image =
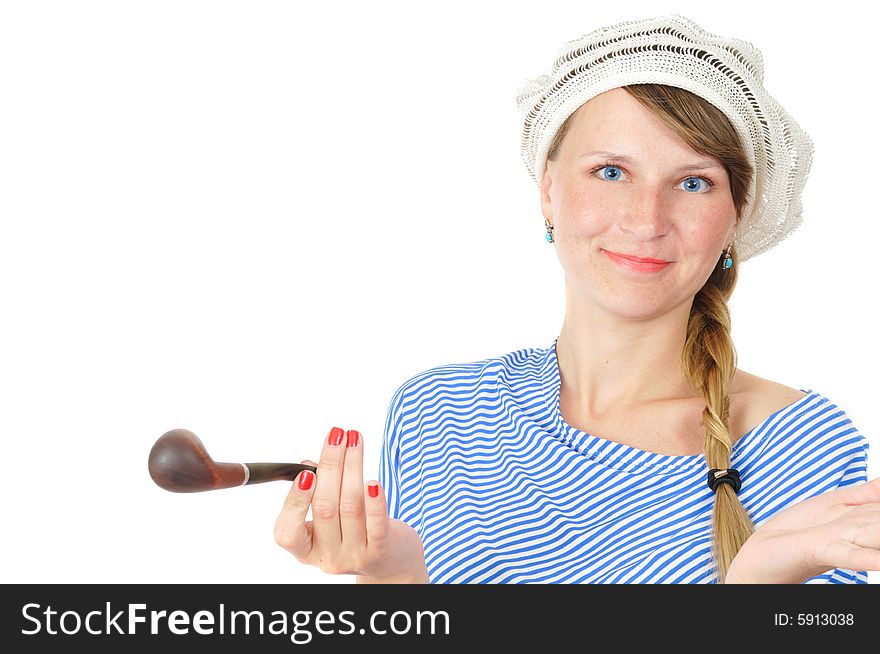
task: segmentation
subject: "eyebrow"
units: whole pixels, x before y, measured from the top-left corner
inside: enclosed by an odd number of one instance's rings
[[[681,172],[697,170],[716,169],[722,170],[724,168],[716,162],[710,159],[700,159],[698,162],[679,167],[675,172]],[[598,156],[616,160],[624,163],[631,164],[635,162],[632,159],[624,155],[608,151],[587,151],[580,156],[580,158],[586,158],[592,156]]]

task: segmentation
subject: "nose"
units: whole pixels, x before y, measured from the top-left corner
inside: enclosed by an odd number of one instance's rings
[[[659,185],[644,184],[640,187],[633,189],[622,209],[620,221],[620,226],[622,230],[629,233],[637,240],[648,240],[664,234],[668,231],[670,204]]]

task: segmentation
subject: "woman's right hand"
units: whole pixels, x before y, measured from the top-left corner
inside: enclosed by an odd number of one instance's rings
[[[316,566],[325,573],[358,575],[357,583],[428,583],[422,543],[417,532],[404,522],[389,517],[384,491],[376,481],[370,481],[365,495],[363,476],[363,440],[358,432],[334,427],[324,442],[318,465],[308,460],[302,462],[317,467],[317,475],[305,470],[295,479],[275,526],[275,541],[302,563]],[[312,508],[312,521],[305,520],[310,504]]]

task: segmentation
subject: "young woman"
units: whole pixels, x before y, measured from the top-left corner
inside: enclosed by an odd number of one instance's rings
[[[737,369],[728,308],[740,263],[773,247],[800,224],[802,191],[814,151],[809,137],[763,87],[762,54],[748,42],[708,33],[687,18],[675,15],[603,27],[564,45],[550,72],[524,84],[516,97],[523,120],[522,155],[539,190],[547,240],[555,248],[565,275],[566,312],[561,331],[550,347],[525,349],[474,362],[439,366],[413,376],[397,389],[389,405],[378,482],[363,486],[361,434],[334,428],[323,447],[316,476],[305,472],[294,485],[276,524],[276,540],[300,561],[331,573],[356,574],[359,582],[506,583],[867,583],[867,570],[880,570],[880,478],[866,482],[868,444],[841,409],[818,391],[788,387]]]

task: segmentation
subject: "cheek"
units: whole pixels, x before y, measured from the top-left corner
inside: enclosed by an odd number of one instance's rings
[[[683,250],[697,256],[701,253],[711,257],[716,249],[720,252],[722,248],[721,239],[725,238],[726,231],[729,226],[722,209],[707,210],[691,216],[680,222],[677,229]]]
[[[570,233],[573,238],[581,240],[606,231],[614,222],[619,208],[619,198],[615,201],[614,194],[593,188],[588,191],[582,188],[570,188],[560,198],[558,219],[561,223],[564,231]]]

